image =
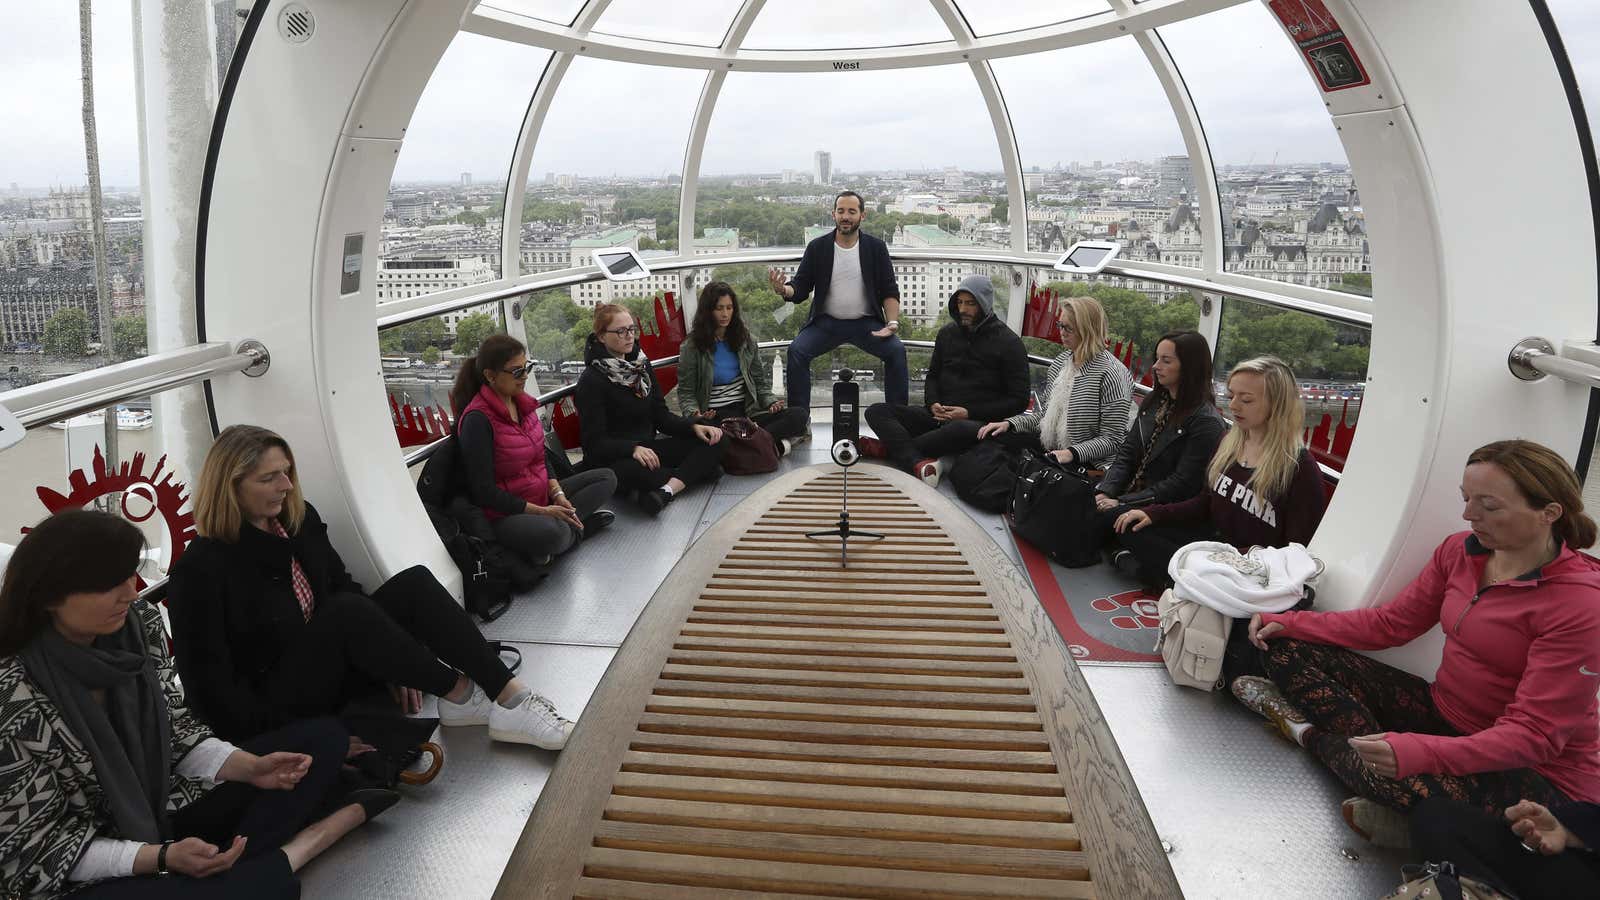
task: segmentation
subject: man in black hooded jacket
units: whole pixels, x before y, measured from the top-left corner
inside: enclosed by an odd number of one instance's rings
[[[948,310],[953,321],[939,331],[925,382],[923,407],[876,403],[865,412],[866,420],[883,444],[885,454],[892,463],[936,486],[940,471],[939,457],[967,450],[978,442],[977,433],[983,423],[1003,419],[1023,411],[1027,406],[1030,384],[1026,352],[1021,339],[994,315],[994,291],[989,277],[977,274],[966,276],[949,299]]]

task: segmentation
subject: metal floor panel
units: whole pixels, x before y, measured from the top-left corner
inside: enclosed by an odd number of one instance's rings
[[[688,491],[652,519],[624,498],[609,504],[618,517],[613,526],[558,559],[550,575],[531,591],[517,596],[509,609],[498,619],[481,629],[490,639],[618,647],[652,594],[686,549],[713,494],[704,487]]]
[[[1377,848],[1364,842],[1344,825],[1338,807],[1349,792],[1311,756],[1267,730],[1263,720],[1224,695],[1174,687],[1163,667],[1082,666],[1161,837],[1174,846],[1170,860],[1187,900],[1219,900],[1246,897],[1276,897],[1333,900],[1382,897],[1400,884],[1400,866],[1408,860],[1403,852]]]
[[[485,727],[440,728],[447,763],[431,785],[403,788],[404,800],[377,820],[346,837],[300,872],[306,900],[390,900],[394,898],[443,898],[465,900],[490,897],[557,756],[541,749],[490,741]],[[615,651],[608,648],[572,647],[521,644],[524,661],[518,675],[524,682],[552,699],[563,713],[576,718],[599,682]]]

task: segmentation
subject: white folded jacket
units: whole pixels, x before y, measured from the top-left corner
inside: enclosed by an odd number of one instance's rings
[[[1245,555],[1226,543],[1203,541],[1182,546],[1173,556],[1168,566],[1175,597],[1203,604],[1228,616],[1246,618],[1257,613],[1280,612],[1290,609],[1302,599],[1306,585],[1320,576],[1323,566],[1302,544],[1294,543],[1282,548],[1254,547]]]

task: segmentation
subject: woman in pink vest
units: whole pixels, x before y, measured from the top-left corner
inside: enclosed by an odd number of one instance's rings
[[[451,393],[452,407],[458,412],[457,436],[472,501],[480,506],[490,520],[499,544],[540,566],[573,547],[581,537],[594,534],[614,521],[614,513],[601,507],[614,494],[618,482],[612,470],[601,468],[578,473],[559,483],[546,469],[544,432],[537,412],[538,402],[526,393],[525,385],[530,368],[523,343],[499,333],[484,340],[475,358],[464,361]]]

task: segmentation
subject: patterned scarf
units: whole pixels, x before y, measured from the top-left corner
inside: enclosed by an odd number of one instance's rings
[[[292,587],[306,621],[310,620],[315,600],[314,593],[299,561],[291,555],[291,563]],[[272,533],[288,541],[289,535],[277,519],[270,519]]]
[[[1158,437],[1167,425],[1172,411],[1175,404],[1170,396],[1165,396],[1157,414],[1151,435],[1145,446],[1143,455],[1128,488],[1129,492],[1139,490],[1145,487],[1144,476],[1146,468],[1152,457],[1154,446]]]
[[[604,374],[609,381],[633,393],[641,399],[651,394],[651,378],[646,357],[641,354],[636,360],[632,361],[607,355],[594,359],[591,364]]]

